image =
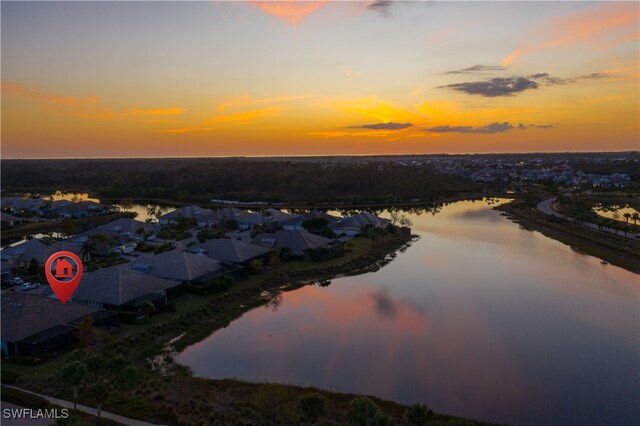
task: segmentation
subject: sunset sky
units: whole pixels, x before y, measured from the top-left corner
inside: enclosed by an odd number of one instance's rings
[[[214,156],[514,152],[541,151],[612,151],[640,149],[640,2],[351,2],[329,1],[299,2],[2,2],[2,158]]]

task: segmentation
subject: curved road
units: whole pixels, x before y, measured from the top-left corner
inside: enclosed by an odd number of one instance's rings
[[[537,204],[536,209],[541,212],[547,215],[551,215],[569,221],[573,221],[573,219],[560,213],[553,208],[553,206],[556,201],[556,196],[549,198],[542,201]],[[636,239],[640,238],[640,234],[634,234],[628,233],[626,234],[622,231],[605,227],[601,229],[595,223],[587,222],[589,223],[582,223],[589,228],[599,231],[609,232],[618,236],[632,239]]]

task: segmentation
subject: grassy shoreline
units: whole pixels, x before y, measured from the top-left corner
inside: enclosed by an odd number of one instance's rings
[[[589,230],[574,223],[554,221],[547,216],[530,208],[517,208],[510,202],[494,208],[503,212],[511,220],[526,228],[537,231],[548,237],[558,241],[582,252],[593,256],[632,272],[640,275],[640,241],[624,241],[620,237],[606,236],[593,230]]]

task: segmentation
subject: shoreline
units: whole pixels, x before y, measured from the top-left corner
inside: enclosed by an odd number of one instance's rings
[[[545,236],[578,250],[585,254],[595,257],[603,261],[622,268],[633,273],[640,274],[640,256],[637,255],[640,242],[626,239],[630,241],[618,241],[618,237],[612,236],[608,239],[594,230],[589,230],[572,223],[556,223],[548,219],[540,213],[529,210],[516,208],[510,202],[494,208],[500,211],[510,220],[527,229],[537,231]],[[629,248],[625,250],[620,250],[620,244],[626,243]]]

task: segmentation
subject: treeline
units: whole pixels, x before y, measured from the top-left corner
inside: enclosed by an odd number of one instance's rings
[[[389,162],[333,163],[308,162],[280,159],[202,159],[93,159],[71,160],[2,160],[2,179],[4,192],[27,190],[64,190],[71,191],[88,190],[106,198],[138,198],[206,203],[213,198],[244,201],[303,202],[394,203],[414,200],[430,201],[453,196],[477,193],[484,188],[479,184],[459,178],[435,174],[426,166],[401,166]]]

